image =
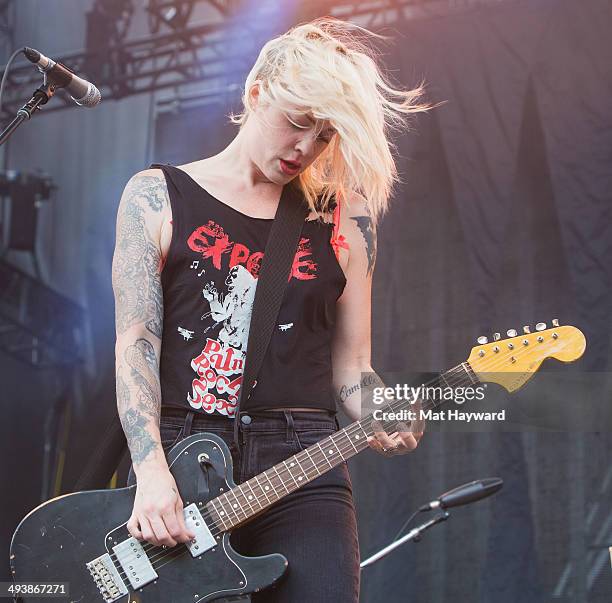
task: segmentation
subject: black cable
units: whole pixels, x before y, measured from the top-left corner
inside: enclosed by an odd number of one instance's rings
[[[2,109],[2,100],[7,77],[11,64],[20,52],[21,53],[25,49],[21,48],[14,51],[8,61],[4,72],[2,78],[0,85],[0,116]]]
[[[409,524],[416,516],[420,511],[421,513],[421,509],[417,509],[405,522],[397,533],[392,540],[393,541],[397,540]]]

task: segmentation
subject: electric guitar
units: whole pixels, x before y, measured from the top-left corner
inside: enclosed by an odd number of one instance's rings
[[[138,541],[125,528],[133,507],[136,487],[71,493],[45,502],[29,513],[21,522],[14,533],[10,550],[10,563],[15,589],[25,581],[43,584],[69,582],[69,592],[61,599],[73,603],[193,603],[249,594],[268,587],[280,579],[288,566],[287,558],[279,554],[256,557],[244,557],[231,548],[229,538],[232,530],[245,523],[287,495],[368,447],[367,437],[373,435],[371,414],[239,485],[233,483],[232,460],[228,447],[219,436],[208,433],[195,434],[176,444],[168,453],[168,462],[183,499],[186,525],[197,536],[191,542],[168,548]],[[472,386],[485,381],[498,383],[512,393],[531,378],[547,357],[570,363],[582,355],[586,346],[585,336],[574,326],[558,326],[556,319],[550,329],[540,322],[535,332],[518,335],[514,330],[502,341],[496,333],[491,344],[481,338],[466,361],[439,376],[434,386]],[[18,594],[24,602],[42,601],[35,591],[21,590]],[[385,410],[400,411],[409,407],[411,401],[399,400],[388,404]],[[380,421],[387,432],[395,432],[397,424],[392,421]],[[444,404],[439,401],[424,403],[423,409]]]

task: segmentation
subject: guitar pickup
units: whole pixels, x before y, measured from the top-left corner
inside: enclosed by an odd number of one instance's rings
[[[193,503],[184,508],[184,517],[186,526],[191,532],[195,534],[195,538],[189,542],[185,543],[191,554],[195,558],[214,547],[216,545],[216,541],[205,522],[196,504]]]
[[[158,576],[140,542],[135,537],[131,537],[113,547],[113,550],[133,589],[139,589],[158,578]]]

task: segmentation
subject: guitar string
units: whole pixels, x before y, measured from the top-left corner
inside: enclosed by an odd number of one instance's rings
[[[445,382],[449,387],[454,387],[463,381],[469,381],[465,377],[465,374],[469,374],[462,365],[455,366],[444,374],[449,373],[453,374],[453,371],[457,372],[459,370],[463,371],[457,380],[456,378],[453,383],[449,382],[449,378],[444,378],[443,375],[439,375],[424,386],[428,386],[433,383],[441,380]],[[368,417],[363,419],[348,426],[344,429],[345,435],[350,432],[348,430],[354,427],[358,430],[363,430],[363,425],[359,426],[360,422],[367,421]],[[254,503],[258,503],[260,501],[265,501],[269,502],[267,497],[264,493],[263,495],[258,497],[254,499]],[[289,468],[285,467],[283,462],[278,464],[282,465],[281,473],[291,473],[291,470]],[[241,492],[245,499],[244,503],[250,506],[252,511],[252,506],[249,502],[250,499],[248,499],[244,492]],[[244,519],[248,518],[248,513],[244,511],[244,508],[241,504],[240,509],[246,515]],[[209,511],[202,517],[211,517],[211,512]],[[402,403],[407,401],[402,400],[400,401],[394,401],[394,403]],[[432,408],[434,408],[440,404],[432,403]],[[302,455],[304,461],[311,460],[304,457],[308,455]],[[256,481],[257,487],[261,489],[261,484]],[[335,435],[341,432],[343,430],[340,430],[331,435]],[[240,519],[237,512],[233,511],[234,515],[235,515]],[[233,491],[233,489],[224,494],[226,495]],[[354,447],[351,443],[351,447],[347,450],[349,450]],[[472,378],[468,379],[473,384]],[[447,400],[443,400],[441,403],[445,402]],[[233,496],[238,499],[237,495]],[[213,511],[218,514],[217,510]],[[500,363],[504,363],[503,359]],[[244,484],[239,484],[240,487]],[[495,364],[501,364],[496,362],[495,362]],[[394,422],[393,425],[397,425]],[[354,435],[354,431],[351,435]],[[296,456],[300,454],[298,452]]]
[[[245,493],[241,490],[242,495],[244,498],[244,503],[241,504],[239,511],[232,511],[239,521],[243,521],[249,517],[248,513],[245,509],[247,505],[251,506],[251,510],[253,510],[253,505],[265,499],[266,499],[265,495],[260,496],[253,500],[253,504],[249,504],[248,500]],[[355,422],[345,428],[345,436],[350,434],[352,436],[356,433],[363,430],[362,426],[360,426],[361,421],[367,420],[367,416],[366,418]],[[282,485],[287,476],[283,474],[291,474],[291,469],[281,462],[282,468],[278,473],[277,477],[281,478],[281,482],[278,486]],[[204,519],[212,519],[216,523],[218,523],[218,520],[213,517],[213,511],[206,511],[205,513],[201,513]],[[355,449],[351,443],[347,448],[342,450],[341,453],[344,453]],[[161,548],[156,545],[151,545],[143,547],[144,550],[147,551],[153,548]],[[223,494],[227,495],[235,490],[232,489]],[[341,432],[343,430],[340,430],[331,435],[333,436]],[[240,518],[240,512],[246,516],[244,518]],[[237,485],[236,489],[244,485],[244,483]],[[312,446],[320,445],[323,440]],[[460,367],[454,367],[454,368],[450,370],[457,370]],[[234,493],[234,497],[238,500],[238,496]],[[218,511],[214,510],[214,514],[218,515]],[[276,503],[283,496],[277,498]],[[219,521],[224,522],[220,517]],[[321,473],[317,471],[317,476]],[[257,487],[262,487],[259,483]],[[365,432],[368,436],[373,434],[368,434]],[[304,462],[308,459],[304,458]],[[316,468],[314,464],[312,468]],[[276,494],[276,490],[275,490],[273,494]],[[166,549],[162,549],[163,551],[168,550]],[[318,453],[321,454],[322,450]],[[323,456],[322,459],[327,457]],[[462,380],[458,380],[459,383]],[[218,534],[212,534],[215,536]],[[301,453],[297,453],[298,455]],[[229,497],[228,500],[229,503]]]
[[[152,566],[154,562],[156,563],[155,568],[156,570],[160,569],[164,566],[178,558],[186,554],[189,551],[185,549],[181,548],[174,548],[169,551],[165,554],[161,554],[150,558]],[[366,444],[362,449],[355,452],[356,446],[354,446],[351,440],[345,448],[345,442],[339,442],[340,446],[335,445],[338,450],[341,459],[345,453],[357,454],[363,450],[367,449],[368,447]],[[365,419],[361,420],[353,423],[345,428],[345,435],[350,436],[354,435],[359,432],[363,432],[367,434],[369,432],[364,428],[366,427],[359,424]],[[468,382],[473,383],[469,377],[464,376],[461,378],[454,380],[453,385],[463,382]],[[391,427],[398,427],[398,422],[393,420],[387,428],[388,429]],[[221,529],[212,536],[218,536],[216,535],[229,531],[226,529]],[[311,470],[309,469],[303,472],[309,477],[307,471]],[[258,500],[262,500],[265,498],[260,496]],[[216,526],[218,522],[213,518]],[[317,472],[316,478],[321,473]],[[292,492],[300,488],[294,488]],[[316,470],[315,465],[311,467]],[[460,367],[455,367],[455,369],[450,369],[453,370],[457,369]],[[371,432],[367,435],[371,435],[374,433]],[[317,443],[320,445],[323,440]],[[406,402],[404,399],[400,402]],[[288,468],[285,472],[289,472]],[[335,454],[336,460],[338,458]],[[366,416],[366,422],[368,419]],[[322,458],[328,458],[327,456]],[[244,519],[248,519],[248,516]],[[396,403],[399,401],[395,401]]]
[[[440,375],[439,375],[427,384],[424,384],[427,386],[437,381],[443,380],[448,386],[453,387],[462,381],[467,381],[464,374],[469,374],[462,365],[457,365],[459,366],[454,367],[445,373]],[[455,373],[461,369],[461,376],[451,385],[448,378],[444,378],[443,374],[450,373],[452,377],[454,371]],[[367,420],[367,416],[366,418],[354,423],[353,425],[349,425],[345,430],[345,433],[348,433],[348,429],[349,429],[355,426],[358,429],[362,429],[362,426],[357,427],[359,423]],[[268,499],[265,495],[255,499],[255,503],[261,500]],[[290,472],[290,469],[283,466],[281,470],[283,473]],[[503,359],[500,363],[496,362],[493,364],[502,364],[506,362]],[[438,405],[434,403],[432,406],[435,408]],[[402,402],[406,402],[402,400],[403,401],[395,401],[395,403]],[[261,484],[257,483],[257,487],[261,487]],[[248,504],[248,499],[245,498],[245,502]],[[209,511],[206,515],[209,516],[211,515]],[[340,433],[341,429],[339,431],[335,433]],[[469,381],[470,380],[474,384],[470,377]],[[238,516],[236,512],[233,513]],[[241,511],[243,508],[241,505]],[[245,516],[248,517],[248,514]],[[488,367],[491,368],[493,367]]]
[[[178,550],[174,548],[169,549],[155,545],[150,545],[142,547],[146,554],[152,549],[158,549],[158,554],[149,557],[149,560],[155,569],[159,569],[162,565],[155,566],[153,562],[158,562],[170,556],[174,557],[179,556],[172,554]],[[232,528],[226,528],[217,530],[216,528],[220,523],[224,523],[222,518],[216,519],[213,515],[213,511],[202,513],[203,519],[212,519],[214,527],[210,531],[212,536],[215,537],[227,531]],[[360,422],[355,422],[346,428],[345,429],[345,435],[352,435],[360,431],[364,431],[359,425]],[[341,459],[346,452],[355,452],[356,447],[354,447],[352,443],[345,447],[345,443],[339,443],[342,445],[336,447],[340,454]],[[250,517],[241,505],[240,510],[246,516],[241,519],[237,511],[233,511],[239,522],[243,522]],[[285,467],[279,471],[279,478],[283,474],[291,474],[291,471],[289,467]],[[325,472],[320,472],[316,469],[316,465],[313,464],[308,470],[315,469],[316,474],[313,479]],[[251,506],[252,510],[255,503],[265,499],[265,495],[256,498]],[[285,495],[283,494],[270,504],[273,504],[282,498]],[[312,446],[320,445],[326,438],[323,439]],[[283,484],[285,479],[284,475],[279,486]],[[181,554],[187,552],[187,550],[178,549],[181,550]],[[332,437],[340,432],[341,430],[332,435],[327,437]],[[325,456],[324,456],[320,459],[326,458],[330,462],[332,461]],[[116,554],[111,554],[110,557],[116,557]],[[121,577],[125,577],[119,569]],[[131,557],[126,557],[124,561],[128,560]],[[306,477],[310,477],[305,470]],[[218,516],[218,513],[215,509],[214,513]],[[237,486],[238,487],[244,485],[244,483]],[[285,465],[281,461],[280,465]],[[290,491],[294,491],[298,488],[296,488]],[[238,500],[237,496],[234,497]],[[322,449],[320,453],[322,453]],[[231,490],[227,492],[233,491]]]
[[[445,379],[442,374],[438,376],[434,379],[430,383],[438,381],[442,378],[450,387],[457,385],[457,383],[466,382],[468,381],[465,376],[464,373],[469,377],[469,382],[473,385],[473,381],[468,371],[464,370],[463,363],[446,372],[451,374],[449,375],[452,376],[458,371],[463,370],[459,379],[453,380],[454,382],[452,386],[448,379]],[[173,558],[164,563],[158,566],[158,568],[168,563],[174,558],[186,552],[185,550],[179,549],[179,555],[176,554],[176,549],[172,549],[166,553],[167,549],[161,547],[159,555],[150,558],[152,565],[154,561],[159,561],[168,557]],[[344,435],[346,438],[349,434],[352,435],[355,433],[355,430],[363,430],[365,434],[366,432],[363,425],[361,425],[362,420],[358,421],[344,429]],[[218,523],[209,510],[208,512],[204,514],[207,518],[211,518],[216,526]],[[286,463],[282,463],[284,466],[281,473],[291,473],[290,469],[284,465]],[[353,453],[351,449],[357,450],[356,449],[351,441],[351,446],[347,448],[344,452],[349,452]],[[266,502],[270,502],[265,495],[255,499],[255,502],[259,502],[260,500],[264,500],[266,497]],[[397,404],[407,402],[403,400],[401,401],[394,401],[394,403],[387,405],[392,409],[393,404]],[[397,427],[397,422],[391,422],[386,429],[393,427]],[[234,511],[234,513],[240,522],[249,517],[247,513],[246,517],[242,520],[240,520],[238,513]],[[342,452],[334,441],[334,445],[338,450],[342,459],[343,457]],[[215,536],[223,532],[227,531],[227,528],[225,528],[216,533],[212,535]],[[146,550],[150,550],[152,548],[159,548],[154,545],[150,545],[152,546],[146,547]],[[303,471],[308,479],[310,477],[306,471]],[[435,402],[431,405],[434,407],[439,406]],[[257,481],[257,486],[261,489],[261,484]],[[226,523],[220,517],[219,515],[219,519],[222,523]],[[321,473],[317,471],[317,475],[312,478],[314,479]],[[245,512],[241,505],[240,509],[244,514]],[[312,468],[316,470],[316,466],[317,465],[313,464]],[[250,504],[252,511],[254,505]],[[236,501],[239,498],[235,495]],[[356,454],[361,451],[356,451],[355,454]],[[215,510],[218,516],[218,511]],[[493,364],[499,364],[498,362]],[[441,401],[442,404],[445,401]],[[321,448],[319,441],[319,447]],[[503,359],[501,362],[504,363]],[[351,428],[356,428],[354,430]],[[365,419],[368,420],[368,418]],[[296,483],[297,486],[297,480]]]
[[[469,382],[470,384],[474,384],[470,372],[475,373],[467,361],[456,366],[439,375],[426,384],[425,385],[426,387],[442,378],[448,387],[453,387],[462,382]],[[160,550],[159,554],[148,558],[153,566],[153,561],[159,561],[168,557],[173,557],[165,563],[158,565],[156,569],[158,569],[163,566],[172,561],[173,559],[186,553],[188,550],[177,549],[180,551],[178,555],[173,554],[178,550],[174,548],[169,550],[166,548],[160,547],[156,545],[151,545],[142,548],[145,552],[155,548]],[[327,437],[333,437],[343,431],[345,436],[348,435],[351,429],[356,428],[350,435],[354,435],[358,430],[368,433],[362,424],[361,426],[362,421],[368,421],[371,414],[365,418],[355,422],[342,430],[340,430]],[[489,371],[494,368],[497,368],[506,363],[509,359],[500,357],[499,361],[489,362],[492,366],[487,367]],[[337,449],[340,455],[340,458],[343,458],[343,452],[350,452],[356,450],[351,441],[351,445],[344,450],[341,451],[339,447],[335,441],[333,444]],[[213,515],[212,511],[208,510],[207,512],[202,514],[203,518],[210,519],[214,522],[215,526],[219,523],[218,522]],[[515,352],[514,357],[517,359],[522,356],[531,351],[527,346],[524,346],[521,352]],[[454,376],[452,371],[458,371],[462,370],[461,376],[457,375],[459,378],[452,383],[449,379]],[[213,530],[210,530],[212,536],[215,537],[227,531],[233,527],[232,525],[230,528],[221,529],[213,534]],[[284,466],[279,473],[283,474],[286,473],[292,474],[290,468],[286,467],[284,461],[280,463]],[[404,404],[408,400],[396,400],[386,406],[392,408],[393,404],[400,405]],[[254,498],[254,503],[263,500],[269,501],[265,495]],[[397,426],[400,421],[391,421],[386,430]],[[248,513],[244,519],[240,520],[238,513],[234,511],[234,513],[240,522],[244,521],[249,518]],[[432,403],[432,408],[442,405],[447,400],[442,400],[440,404]],[[451,373],[451,376],[447,379],[443,377],[447,373]],[[271,505],[281,499],[284,495],[269,504]],[[206,506],[208,509],[208,504],[216,499],[211,499]],[[468,370],[464,368],[463,364],[467,364]],[[313,477],[314,480],[321,473],[317,472],[317,476]],[[361,450],[359,450],[353,454],[361,453]],[[291,491],[291,492],[299,489],[299,485],[298,487]],[[227,494],[235,489],[232,489],[224,494]],[[241,505],[240,510],[245,513]],[[116,555],[112,553],[111,557],[116,557]],[[245,484],[244,483],[237,486],[237,488]],[[304,471],[307,477],[309,477],[306,471]],[[282,485],[284,478],[280,480]],[[261,488],[261,486],[258,482],[257,486]],[[218,513],[215,509],[214,511],[218,516]],[[467,374],[468,379],[463,375]],[[319,442],[312,446],[314,446],[321,443]],[[253,506],[249,505],[252,511]],[[317,468],[314,464],[312,468]],[[226,523],[219,518],[222,523]],[[362,448],[365,450],[368,446]],[[238,501],[238,498],[235,494],[235,497]],[[482,373],[486,371],[478,371]],[[301,453],[299,453],[294,456],[297,456]],[[373,433],[367,435],[372,435]]]
[[[464,369],[463,364],[454,367],[445,373],[439,375],[427,384],[425,385],[427,386],[434,382],[442,380],[446,382],[449,387],[454,387],[459,383],[468,381],[465,376],[464,373],[469,377],[469,381],[472,385],[474,383],[468,371]],[[357,431],[361,430],[367,433],[363,425],[361,425],[362,420],[356,422],[344,429],[344,436],[353,435]],[[158,561],[165,557],[169,557],[169,553],[174,553],[175,549],[170,551],[166,553],[167,549],[161,547],[160,552],[161,554],[150,558],[151,561],[157,560]],[[343,450],[341,450],[337,445],[337,443],[333,442],[334,445],[337,449],[340,454],[340,457],[343,458],[342,452],[351,452],[357,448],[354,447],[352,441],[350,446]],[[453,379],[449,380],[449,378],[444,378],[443,374],[450,373],[451,378],[458,370],[462,370],[461,376],[457,379]],[[212,519],[215,525],[219,523],[212,515],[212,511],[208,511],[202,515],[208,519]],[[256,497],[254,502],[257,503],[265,499],[267,503],[273,504],[278,501],[270,502],[268,498],[264,495],[262,496]],[[287,467],[286,467],[284,462],[282,463],[283,467],[280,473],[287,473],[291,474],[291,470]],[[234,513],[241,523],[250,516],[247,513],[244,519],[240,519],[239,515],[235,510]],[[398,423],[394,421],[389,424],[385,429],[389,429],[393,427],[397,427]],[[407,400],[403,400],[399,401],[395,401],[387,406],[392,409],[393,404],[397,404],[401,402],[403,404]],[[153,548],[160,548],[155,545],[151,545],[147,547],[143,547],[145,550],[149,550]],[[225,528],[221,530],[212,535],[214,536],[227,531],[227,528]],[[501,358],[499,362],[495,362],[492,364],[503,364],[507,361]],[[442,404],[446,400],[442,400],[440,404],[433,403],[431,407],[435,407]],[[307,478],[311,478],[306,471],[303,471]],[[246,513],[241,505],[240,509],[242,513]],[[225,523],[220,516],[219,516],[219,520],[221,523]],[[312,478],[315,479],[321,473],[317,471],[317,475]],[[261,489],[261,484],[257,481],[257,486]],[[313,464],[312,468],[316,470],[316,466],[317,465]],[[250,508],[251,506],[251,512],[253,509],[253,505],[249,503]],[[218,510],[214,509],[214,512],[219,515]],[[517,351],[516,355],[520,355],[522,356],[524,352],[520,354]],[[370,415],[364,419],[367,421]],[[235,494],[234,496],[238,501],[238,498]],[[332,434],[335,435],[341,431]],[[356,451],[355,454],[356,454],[361,451]],[[451,385],[450,381],[454,381]],[[243,497],[245,492],[242,492]],[[489,369],[494,367],[490,366]],[[322,442],[318,442],[319,445]],[[281,480],[281,484],[284,482]],[[280,500],[281,497],[276,500]],[[306,460],[305,458],[302,460]],[[242,486],[243,484],[239,485]]]

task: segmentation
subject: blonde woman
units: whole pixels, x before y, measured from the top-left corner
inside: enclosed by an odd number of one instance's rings
[[[337,431],[337,407],[355,421],[361,416],[362,372],[370,372],[370,321],[372,276],[376,257],[376,222],[386,210],[397,175],[388,134],[410,114],[428,109],[418,101],[422,88],[405,91],[392,89],[365,40],[369,31],[328,17],[298,26],[265,44],[246,81],[241,114],[230,118],[240,129],[231,143],[217,155],[176,167],[165,165],[139,172],[128,182],[119,205],[113,273],[117,331],[116,360],[118,409],[130,449],[137,486],[135,502],[127,527],[132,536],[155,545],[172,547],[193,537],[183,522],[183,504],[164,452],[192,432],[218,433],[234,451],[234,479],[239,484]],[[285,554],[290,570],[274,589],[253,595],[253,601],[298,603],[357,602],[359,594],[359,552],[350,478],[344,462],[285,498],[232,534],[233,546],[244,555]],[[262,256],[283,187],[296,178],[310,208],[275,331],[255,389],[238,418],[235,414],[253,297]],[[407,430],[388,434],[376,428],[369,445],[385,457],[414,450],[422,434]],[[233,448],[233,421],[240,420],[241,454]]]

